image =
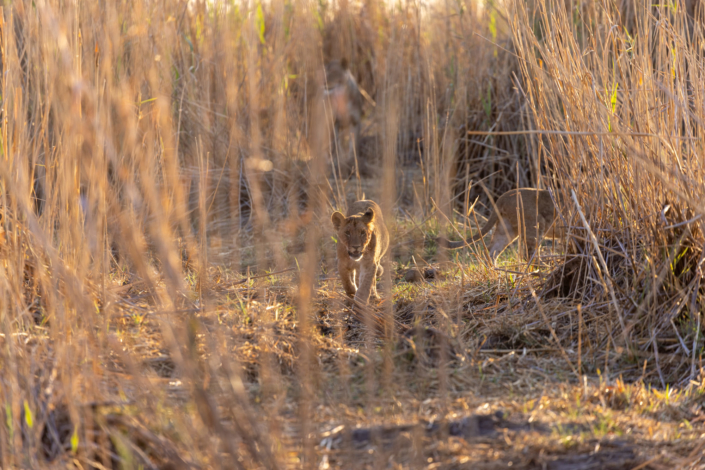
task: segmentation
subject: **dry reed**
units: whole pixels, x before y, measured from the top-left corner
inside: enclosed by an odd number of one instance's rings
[[[576,396],[586,402],[582,425],[594,436],[571,447],[581,459],[603,458],[638,465],[655,457],[635,450],[656,419],[638,425],[640,442],[605,454],[594,450],[607,434],[591,418],[611,409],[697,420],[702,326],[700,272],[703,240],[700,217],[702,94],[701,28],[681,9],[630,10],[623,21],[616,5],[574,12],[559,3],[403,2],[385,5],[375,0],[233,2],[172,0],[96,2],[19,0],[0,8],[1,71],[0,214],[0,464],[3,468],[306,468],[447,465],[570,464],[551,435],[550,416],[540,416],[545,392],[561,408]],[[516,186],[548,186],[567,195],[561,207],[573,233],[565,256],[557,258],[545,282],[520,270],[498,271],[461,253],[429,256],[418,233],[475,226],[469,210]],[[346,307],[336,280],[330,211],[362,196],[378,199],[393,235],[394,256],[386,259],[382,287],[387,297],[370,318]],[[366,178],[334,174],[328,103],[322,99],[323,63],[344,56],[366,97],[362,141],[356,156]],[[697,424],[688,430],[664,425],[661,456],[688,466],[698,463]],[[465,432],[462,444],[448,428],[458,423],[482,423],[504,431],[500,457],[481,431]],[[344,428],[371,422],[364,449],[332,446]],[[642,383],[689,384],[679,399],[667,403]],[[429,277],[416,286],[399,282],[401,265],[428,266]],[[485,415],[503,407],[516,414],[515,421]],[[556,378],[572,383],[532,396]],[[484,417],[455,418],[474,410]],[[559,426],[576,424],[563,414]],[[393,445],[383,435],[390,426]]]

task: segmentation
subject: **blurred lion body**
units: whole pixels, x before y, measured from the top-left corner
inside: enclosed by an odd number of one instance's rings
[[[355,152],[359,151],[361,117],[362,117],[362,95],[355,79],[349,69],[347,59],[333,60],[325,64],[325,85],[324,96],[330,105],[335,133],[335,154],[337,154],[341,172],[346,173],[350,171],[351,165]]]
[[[376,287],[376,277],[381,276],[384,271],[380,261],[387,251],[389,244],[389,235],[379,207],[374,201],[362,200],[351,204],[346,216],[337,211],[332,214],[331,219],[338,235],[337,251],[338,269],[342,283],[347,295],[359,303],[366,304],[371,294],[375,299],[380,299]]]
[[[563,227],[556,223],[558,218],[558,213],[549,191],[530,188],[522,188],[508,191],[498,198],[488,220],[478,233],[469,240],[450,242],[441,237],[437,240],[447,248],[452,249],[461,248],[471,242],[479,241],[497,224],[491,239],[489,251],[492,262],[496,264],[496,259],[512,242],[521,237],[525,242],[527,249],[527,260],[531,260],[537,248],[544,236],[548,234],[551,238],[563,239],[565,235]]]

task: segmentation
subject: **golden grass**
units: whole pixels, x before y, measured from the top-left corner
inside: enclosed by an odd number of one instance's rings
[[[474,2],[314,2],[279,0],[268,2],[147,1],[71,2],[18,0],[0,10],[0,402],[0,468],[506,468],[696,468],[703,465],[705,375],[702,364],[702,127],[705,117],[700,11],[689,2],[634,8],[632,2],[580,5],[549,0],[478,5]],[[558,195],[571,240],[559,249],[545,247],[539,272],[531,274],[510,250],[496,270],[483,259],[482,245],[455,253],[441,252],[425,240],[438,233],[469,234],[497,196],[516,186],[550,187]],[[371,308],[375,321],[346,305],[336,275],[330,212],[364,195],[379,200],[393,238],[381,285],[388,298]],[[333,173],[327,107],[320,94],[324,62],[345,56],[367,99],[358,162],[366,176],[360,180]],[[421,283],[404,283],[402,274],[410,267],[430,270]]]

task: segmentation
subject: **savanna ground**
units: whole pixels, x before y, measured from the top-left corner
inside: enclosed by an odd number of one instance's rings
[[[0,467],[4,468],[441,468],[661,469],[705,467],[705,371],[703,367],[703,197],[705,193],[705,39],[700,2],[560,1],[317,1],[17,1],[1,7],[0,280]],[[528,269],[512,247],[493,268],[481,243],[452,253],[436,247],[433,237],[469,235],[488,215],[492,199],[515,187],[550,188],[559,198],[560,219],[570,232],[565,243],[544,243],[540,262]],[[392,237],[380,285],[385,297],[365,314],[347,307],[335,269],[332,211],[364,195],[380,202]],[[335,173],[330,110],[322,96],[324,62],[344,56],[366,97],[355,177]],[[418,268],[424,279],[404,280],[409,268]]]

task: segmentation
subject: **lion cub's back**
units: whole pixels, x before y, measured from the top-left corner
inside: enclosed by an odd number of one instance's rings
[[[351,204],[348,208],[347,212],[346,217],[350,217],[354,215],[360,214],[364,214],[367,210],[371,208],[374,212],[376,221],[383,222],[383,218],[381,209],[377,203],[371,200],[360,200]]]
[[[530,188],[524,188],[520,189],[515,189],[505,192],[497,201],[497,205],[501,212],[506,212],[506,215],[516,215],[517,195],[519,191],[521,198],[521,204],[528,217],[529,211],[535,213],[536,207],[536,203],[538,203],[538,214],[547,219],[552,220],[555,215],[555,207],[549,191],[545,190]]]

